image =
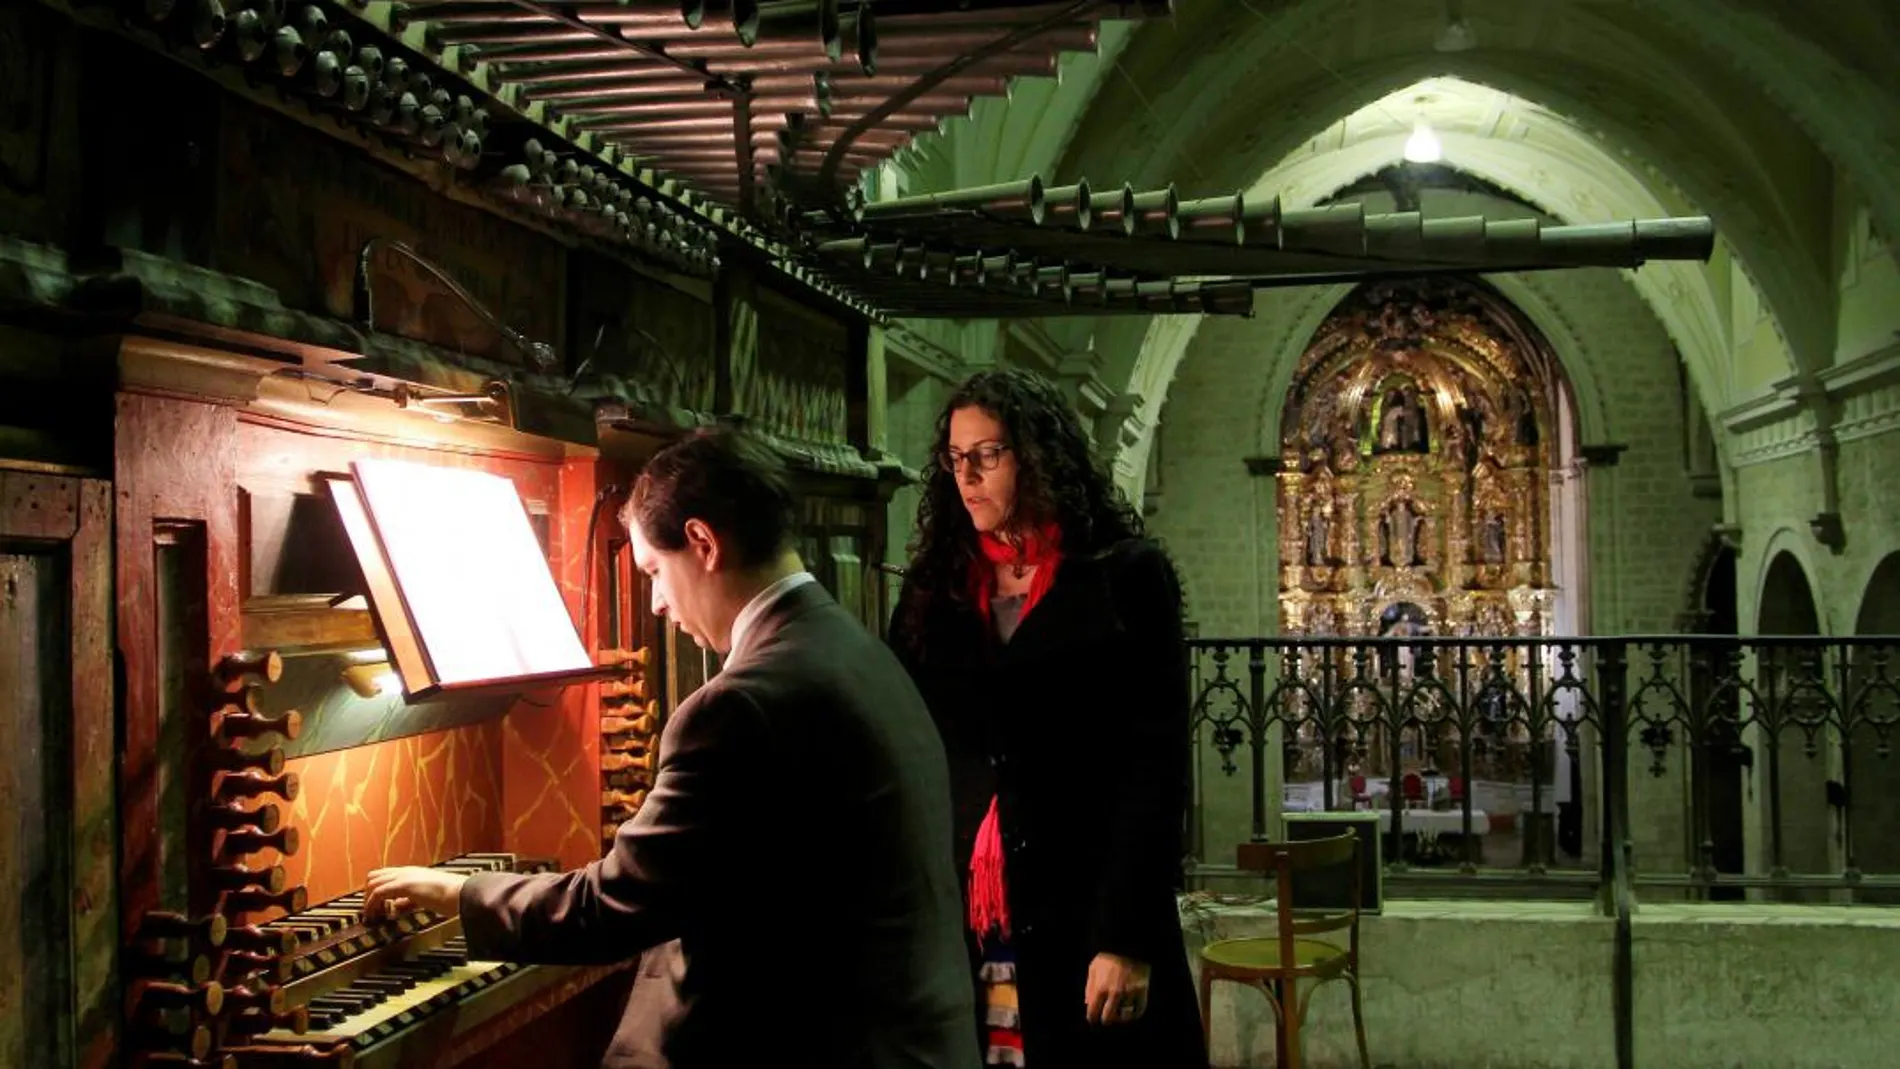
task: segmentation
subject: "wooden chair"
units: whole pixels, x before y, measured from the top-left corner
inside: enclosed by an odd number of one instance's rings
[[[1361,1069],[1370,1069],[1359,980],[1359,917],[1362,892],[1358,837],[1349,832],[1335,837],[1279,843],[1242,843],[1238,849],[1238,867],[1244,871],[1269,873],[1275,878],[1277,902],[1275,936],[1228,939],[1208,944],[1201,953],[1200,1001],[1204,1033],[1211,1049],[1211,997],[1214,981],[1236,982],[1262,990],[1275,1012],[1277,1069],[1299,1069],[1302,1063],[1300,1033],[1312,993],[1323,983],[1339,979],[1348,985]],[[1344,910],[1300,911],[1292,898],[1293,874],[1346,866],[1350,873],[1350,893]],[[1349,932],[1346,946],[1307,937],[1342,930]]]
[[[1349,781],[1353,809],[1371,808],[1371,798],[1368,787],[1367,777],[1362,774],[1354,774]]]

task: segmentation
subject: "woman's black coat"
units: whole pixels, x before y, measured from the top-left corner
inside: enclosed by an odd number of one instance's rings
[[[1197,1068],[1208,1064],[1175,901],[1182,869],[1189,755],[1189,686],[1179,584],[1164,551],[1148,540],[1129,540],[1091,557],[1065,558],[1051,588],[1024,619],[1008,644],[1001,644],[971,608],[937,597],[920,629],[906,618],[907,588],[892,628],[892,643],[917,681],[944,737],[952,769],[959,869],[966,877],[975,834],[993,793],[998,799],[1028,1069]],[[1131,1024],[1088,1026],[1084,1017],[1088,964],[1099,951],[1120,954],[1152,965],[1150,1000],[1145,1017]]]

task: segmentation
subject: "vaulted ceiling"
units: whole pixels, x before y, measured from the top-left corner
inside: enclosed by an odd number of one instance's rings
[[[907,154],[898,184],[910,192],[993,180],[1037,170],[1049,181],[1176,183],[1184,198],[1241,190],[1279,194],[1290,208],[1317,202],[1395,162],[1416,118],[1427,118],[1444,142],[1445,164],[1489,182],[1561,222],[1704,213],[1714,217],[1721,242],[1709,265],[1651,264],[1631,279],[1682,349],[1706,409],[1716,413],[1784,378],[1814,373],[1836,359],[1836,282],[1842,221],[1864,212],[1878,235],[1900,232],[1900,67],[1900,9],[1880,1],[1713,0],[1182,0],[1173,18],[1102,36],[1099,54],[1064,66],[1062,83],[1011,103],[993,102]],[[1096,349],[1111,386],[1141,394],[1151,418],[1194,329],[1170,316],[1144,324],[1059,324],[1063,344]],[[1752,329],[1757,306],[1772,329]]]

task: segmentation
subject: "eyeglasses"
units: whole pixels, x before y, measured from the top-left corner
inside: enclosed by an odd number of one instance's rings
[[[947,448],[939,457],[940,467],[949,474],[956,475],[966,461],[971,464],[979,471],[986,472],[996,469],[1003,454],[1009,451],[1010,446],[999,443],[986,443],[966,452]]]

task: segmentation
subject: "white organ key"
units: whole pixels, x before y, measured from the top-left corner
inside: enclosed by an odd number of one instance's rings
[[[438,976],[417,982],[411,989],[391,994],[372,1006],[351,1014],[327,1028],[312,1027],[302,1035],[283,1030],[270,1031],[259,1038],[265,1041],[292,1044],[322,1040],[351,1042],[358,1046],[367,1046],[402,1028],[415,1024],[429,1014],[466,997],[521,968],[518,964],[492,961],[471,961],[449,968]],[[408,1020],[399,1020],[406,1012],[410,1015]],[[389,1029],[378,1028],[386,1024],[392,1025]]]

